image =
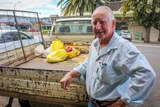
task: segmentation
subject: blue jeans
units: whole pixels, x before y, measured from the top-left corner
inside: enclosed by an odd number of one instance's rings
[[[97,107],[95,104],[91,103],[91,101],[89,97],[88,106],[89,107]]]

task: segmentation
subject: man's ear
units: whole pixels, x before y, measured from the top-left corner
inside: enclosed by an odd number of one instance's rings
[[[113,25],[116,26],[116,19],[113,19]]]
[[[116,27],[116,19],[113,19],[112,22],[112,26],[114,30]]]

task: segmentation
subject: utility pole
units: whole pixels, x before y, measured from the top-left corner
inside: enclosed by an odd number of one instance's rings
[[[16,9],[16,5],[19,3],[21,3],[21,1],[17,1],[14,5],[14,11]]]

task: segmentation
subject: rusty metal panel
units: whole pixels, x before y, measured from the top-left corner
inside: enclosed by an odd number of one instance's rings
[[[40,71],[42,70],[20,68],[6,67],[0,67],[0,90],[3,91],[3,90],[6,91],[15,93],[19,93],[24,94],[27,96],[33,95],[37,96],[52,97],[52,98],[65,99],[71,100],[73,102],[81,101],[82,103],[83,101],[86,102],[87,100],[87,95],[85,91],[85,87],[83,83],[79,82],[76,80],[73,81],[73,84],[71,84],[69,89],[67,90],[63,90],[60,85],[59,80],[63,77],[66,72],[62,71],[47,70],[43,70],[43,72]],[[10,96],[10,95],[11,94],[7,95]],[[35,98],[36,100],[36,97]]]

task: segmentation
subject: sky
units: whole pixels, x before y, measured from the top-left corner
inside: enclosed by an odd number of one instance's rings
[[[10,9],[14,10],[15,7],[15,10],[20,10],[29,11],[38,12],[40,18],[47,17],[49,17],[51,15],[59,15],[60,17],[60,7],[57,7],[57,4],[59,0],[0,0],[0,9]]]

